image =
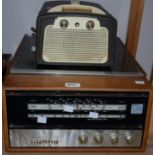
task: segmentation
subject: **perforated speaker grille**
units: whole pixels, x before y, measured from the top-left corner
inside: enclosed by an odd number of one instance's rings
[[[58,63],[62,62],[67,63],[95,63],[101,64],[106,62],[108,58],[108,31],[106,28],[102,28],[99,30],[89,30],[65,29],[61,29],[53,28],[52,25],[48,25],[45,29],[44,37],[43,50],[43,59],[45,62]]]

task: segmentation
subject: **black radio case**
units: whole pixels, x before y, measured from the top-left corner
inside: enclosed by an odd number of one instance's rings
[[[105,15],[98,14],[86,12],[48,12],[48,10],[55,7],[59,5],[69,5],[71,1],[52,1],[50,2],[46,2],[41,9],[37,18],[37,38],[36,42],[37,50],[37,60],[38,66],[47,67],[68,67],[66,68],[77,67],[90,68],[94,67],[99,68],[107,67],[111,67],[112,64],[114,59],[115,53],[115,46],[117,31],[117,22],[115,18],[111,15],[103,8],[99,5],[95,3],[85,2],[80,2],[81,5],[89,6],[91,7],[92,6],[97,8],[105,12]],[[77,62],[64,62],[58,61],[60,62],[45,61],[43,58],[43,50],[45,35],[44,36],[45,30],[45,28],[49,25],[53,25],[55,20],[59,17],[84,17],[88,18],[97,19],[102,27],[105,27],[108,31],[108,48],[107,53],[108,51],[107,61],[100,63],[94,62],[96,63],[87,63],[87,61],[83,63]],[[61,47],[62,42],[61,43],[57,43],[59,47],[60,45]],[[89,47],[89,44],[87,49],[91,48],[90,49],[93,47]],[[56,52],[61,53],[60,51],[54,51]],[[88,52],[87,56],[89,54],[89,50]],[[81,46],[79,43],[79,47]],[[97,36],[96,39],[94,40],[97,40]]]

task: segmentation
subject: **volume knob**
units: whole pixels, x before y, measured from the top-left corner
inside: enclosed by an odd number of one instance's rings
[[[95,25],[96,24],[92,21],[88,21],[86,24],[87,29],[90,30],[94,29]]]
[[[110,136],[110,140],[112,144],[117,144],[119,141],[118,135],[116,133],[112,133]]]
[[[88,136],[84,135],[82,135],[78,137],[79,143],[82,144],[86,144],[88,141]]]
[[[134,139],[130,132],[127,132],[125,136],[126,143],[130,145],[131,144],[134,142]]]
[[[102,144],[103,142],[103,136],[99,135],[95,135],[94,138],[95,143],[98,144]]]
[[[63,28],[67,28],[69,24],[69,23],[66,19],[62,19],[60,22],[60,27]]]

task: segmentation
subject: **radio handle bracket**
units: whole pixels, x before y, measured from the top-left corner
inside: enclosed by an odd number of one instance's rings
[[[74,5],[80,5],[80,0],[71,0],[71,4]]]

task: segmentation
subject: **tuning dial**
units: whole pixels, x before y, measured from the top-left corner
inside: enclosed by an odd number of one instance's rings
[[[134,139],[130,132],[127,132],[125,136],[126,143],[128,144],[132,144],[134,141]]]
[[[87,29],[91,30],[94,29],[95,25],[96,24],[92,21],[88,21],[86,24]]]
[[[82,135],[78,137],[79,143],[82,144],[86,144],[88,141],[88,136],[84,135]]]
[[[103,136],[102,136],[98,134],[97,133],[94,137],[94,140],[96,144],[102,144],[103,142]]]
[[[117,144],[119,142],[119,138],[117,134],[118,133],[111,133],[110,138],[111,143],[113,144]]]
[[[60,27],[63,28],[67,28],[69,24],[69,23],[66,19],[62,19],[60,22]]]

